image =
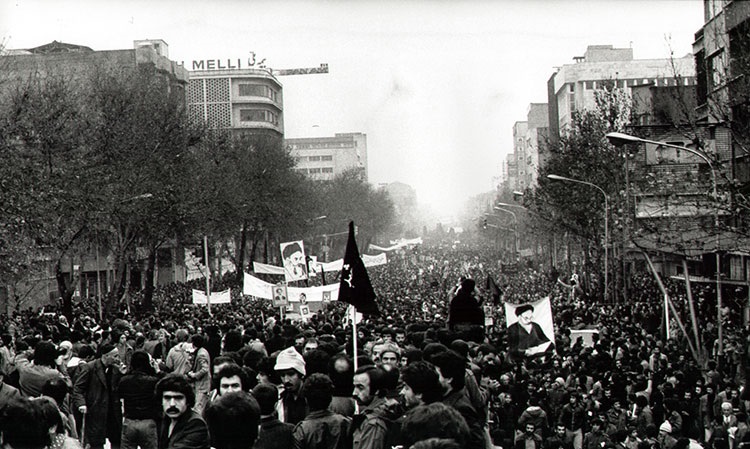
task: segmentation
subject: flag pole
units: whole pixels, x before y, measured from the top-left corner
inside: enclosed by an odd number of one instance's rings
[[[206,285],[206,297],[208,313],[212,316],[211,310],[210,295],[210,272],[208,254],[208,246],[207,237],[208,236],[204,235],[204,255],[206,271],[205,275]]]
[[[358,370],[358,363],[357,358],[358,360],[358,343],[357,339],[358,339],[357,329],[356,316],[357,312],[355,307],[350,305],[351,310],[351,314],[353,334],[353,355],[354,371]]]

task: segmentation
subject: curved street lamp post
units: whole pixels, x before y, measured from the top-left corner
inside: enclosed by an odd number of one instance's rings
[[[586,185],[597,189],[604,197],[604,229],[605,233],[604,240],[604,247],[605,251],[604,262],[604,300],[607,301],[609,297],[608,292],[608,253],[609,239],[608,222],[609,200],[609,196],[602,188],[595,184],[589,182],[553,174],[549,174],[547,177],[553,180],[564,181]]]
[[[710,159],[704,153],[692,148],[659,141],[655,141],[617,132],[607,133],[606,137],[612,145],[619,146],[627,144],[636,144],[641,143],[667,147],[685,151],[699,157],[708,164],[711,171],[712,179],[712,195],[715,203],[714,214],[714,224],[717,235],[717,241],[715,254],[716,268],[717,312],[718,343],[719,341],[718,353],[723,354],[723,348],[722,303],[720,268],[720,247],[719,242],[720,234],[718,233],[719,227],[719,211],[716,168]],[[687,272],[684,276],[688,276]]]
[[[519,257],[519,245],[518,226],[518,222],[516,214],[512,211],[499,207],[495,206],[493,209],[511,214],[513,218],[514,226],[514,249],[516,260],[517,261]]]

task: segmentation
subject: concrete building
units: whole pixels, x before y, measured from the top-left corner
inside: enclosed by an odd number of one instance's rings
[[[633,59],[633,48],[615,48],[611,45],[593,45],[588,47],[583,56],[574,57],[574,63],[560,66],[548,81],[549,127],[550,140],[556,141],[563,130],[570,125],[574,111],[585,109],[593,109],[595,105],[595,92],[603,86],[615,83],[617,87],[626,88],[651,83],[659,86],[692,85],[696,84],[695,69],[691,55],[673,59]]]
[[[0,62],[2,66],[1,83],[7,86],[12,86],[19,82],[27,81],[30,74],[65,76],[72,81],[90,75],[95,68],[131,70],[143,65],[150,65],[156,68],[157,72],[171,81],[170,87],[184,90],[188,79],[188,73],[182,66],[168,57],[168,46],[163,40],[135,40],[133,49],[95,51],[89,47],[55,41],[38,47],[26,49],[10,49],[0,53]]]
[[[527,152],[527,147],[526,136],[528,129],[528,123],[524,121],[514,122],[513,131],[513,153],[508,156],[507,165],[507,174],[506,179],[511,190],[523,190],[528,187],[527,180],[527,164],[525,163]]]
[[[297,164],[296,169],[301,172],[316,180],[329,180],[342,173],[353,168],[361,171],[366,182],[368,178],[367,143],[367,134],[359,133],[337,133],[332,137],[296,138],[284,140]]]
[[[155,69],[150,73],[167,81],[167,88],[184,94],[188,80],[188,73],[182,65],[169,59],[169,49],[166,41],[156,40],[135,40],[132,49],[126,49],[97,51],[85,46],[54,41],[48,44],[26,49],[10,49],[0,52],[0,101],[16,87],[30,81],[32,75],[40,78],[51,77],[62,79],[74,86],[78,83],[85,85],[97,71],[129,73],[144,67]],[[113,260],[107,249],[102,245],[92,242],[90,252],[74,259],[64,258],[60,268],[66,275],[74,271],[80,274],[80,282],[77,287],[77,294],[83,296],[107,291],[112,282],[113,270]],[[59,296],[54,267],[48,264],[46,274],[22,283],[29,304],[40,305],[56,300]],[[178,248],[165,248],[160,251],[160,259],[173,261],[159,273],[159,282],[171,282],[184,279],[180,264],[183,259]],[[0,303],[8,300],[4,297],[5,289],[0,287]]]
[[[187,93],[187,105],[192,116],[208,124],[211,128],[230,131],[234,134],[251,133],[267,133],[282,137],[284,132],[283,105],[283,87],[269,68],[239,68],[240,60],[236,61],[237,66],[229,60],[225,65],[212,60],[196,65],[194,60],[192,67],[198,67],[203,69],[189,71],[190,78]]]

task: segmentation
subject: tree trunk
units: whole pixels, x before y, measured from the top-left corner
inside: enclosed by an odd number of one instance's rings
[[[152,246],[149,252],[145,274],[145,279],[143,303],[142,306],[144,310],[152,310],[153,306],[154,280],[157,249],[158,247]]]
[[[61,259],[58,259],[55,269],[55,276],[62,304],[62,313],[71,323],[73,318],[73,313],[72,298],[75,291],[75,280],[74,273],[71,273],[71,281],[69,286],[68,283],[66,274],[61,271]]]
[[[104,316],[105,320],[111,317],[116,312],[125,291],[126,285],[126,259],[122,245],[119,245],[115,250],[113,268],[113,274],[112,287],[110,293],[104,305]]]
[[[236,262],[236,274],[238,282],[242,282],[244,273],[245,259],[245,251],[247,239],[247,223],[245,220],[242,227],[240,237],[240,242],[237,249]]]

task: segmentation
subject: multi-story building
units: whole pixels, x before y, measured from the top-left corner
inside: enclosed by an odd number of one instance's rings
[[[0,53],[0,101],[17,86],[28,83],[31,76],[63,78],[72,84],[87,81],[96,70],[117,70],[126,73],[144,67],[153,68],[153,76],[161,77],[167,81],[168,89],[184,93],[188,80],[188,73],[182,65],[169,59],[168,45],[162,40],[137,40],[132,49],[96,51],[89,47],[54,41],[38,47],[23,49],[7,49]],[[79,294],[84,296],[106,291],[112,283],[112,259],[106,248],[96,243],[88,254],[84,254],[74,260],[65,258],[60,265],[63,273],[67,274],[75,271],[80,274]],[[26,282],[30,302],[40,304],[60,297],[53,267],[48,265],[46,275]],[[178,268],[184,258],[178,248],[162,248],[158,259],[173,261],[168,269],[164,269],[160,274],[164,277],[159,281],[168,282],[185,279]],[[0,297],[6,290],[0,287]]]
[[[269,68],[239,68],[240,61],[236,61],[237,66],[228,61],[225,65],[210,59],[196,66],[195,60],[192,65],[201,69],[190,71],[187,95],[187,104],[192,116],[208,124],[211,128],[230,131],[235,135],[247,133],[266,133],[283,138],[284,131],[283,108],[283,87]]]
[[[508,156],[508,162],[507,166],[508,172],[507,181],[511,190],[523,190],[529,186],[528,182],[527,171],[528,168],[526,163],[527,147],[526,135],[528,130],[528,123],[524,121],[517,121],[513,127],[513,154]]]
[[[596,106],[596,91],[606,85],[614,84],[622,89],[650,83],[659,86],[694,85],[696,81],[693,59],[690,55],[681,58],[667,59],[633,59],[633,48],[615,48],[611,45],[593,45],[588,47],[583,56],[573,58],[575,63],[561,66],[550,78],[548,82],[549,126],[550,139],[555,142],[563,130],[570,125],[575,110],[592,109]]]
[[[361,170],[365,182],[368,178],[367,145],[367,136],[363,133],[337,133],[332,137],[298,138],[286,139],[285,142],[296,162],[296,170],[316,180],[331,180],[337,175],[351,169]]]
[[[539,170],[543,165],[548,156],[547,152],[548,140],[548,126],[549,122],[548,107],[547,103],[530,103],[527,114],[526,151],[525,165],[526,179],[523,184],[534,188],[537,184]]]

